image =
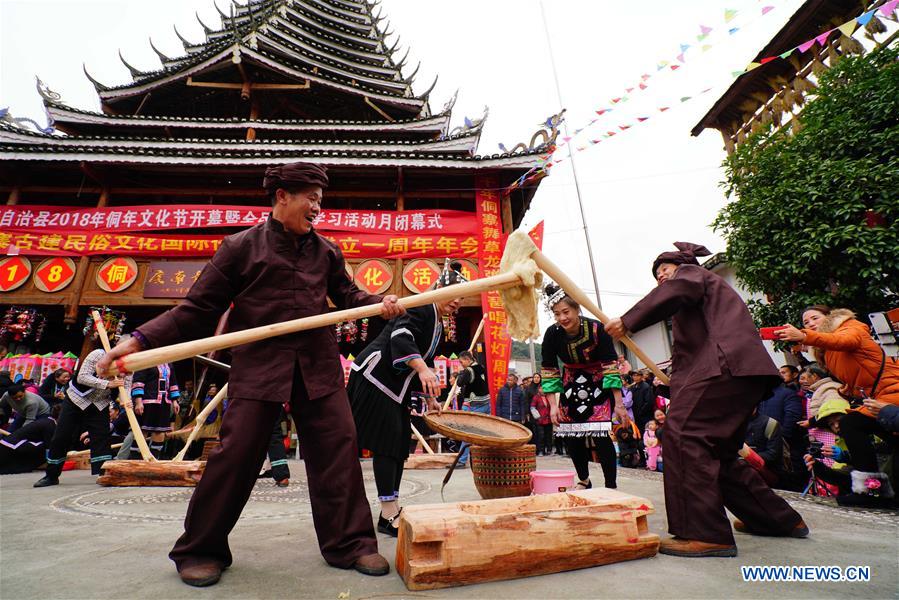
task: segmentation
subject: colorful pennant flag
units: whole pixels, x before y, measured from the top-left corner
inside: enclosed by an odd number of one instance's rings
[[[724,18],[724,19],[726,23],[732,21],[736,16],[738,12],[737,10],[729,9],[725,9]]]

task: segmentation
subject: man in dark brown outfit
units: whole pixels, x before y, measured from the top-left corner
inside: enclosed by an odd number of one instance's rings
[[[229,387],[230,404],[221,429],[221,447],[211,453],[203,476],[190,501],[183,534],[169,554],[185,583],[198,586],[214,584],[232,560],[227,539],[251,493],[282,403],[289,401],[303,446],[314,524],[323,558],[334,567],[353,568],[368,575],[384,575],[390,568],[378,550],[358,457],[354,424],[348,403],[333,326],[316,329],[233,347]],[[98,367],[101,372],[115,359],[147,347],[158,347],[212,335],[220,317],[233,302],[227,330],[235,331],[328,312],[328,297],[340,309],[383,302],[382,316],[389,319],[404,313],[395,296],[380,297],[360,291],[347,276],[343,256],[336,246],[313,231],[312,223],[320,212],[322,193],[329,182],[324,167],[301,162],[266,169],[264,186],[271,196],[273,210],[267,222],[227,237],[181,304],[138,328],[130,340],[112,350]]]
[[[662,253],[652,267],[659,286],[621,317],[606,324],[606,331],[616,338],[672,317],[673,345],[671,388],[672,398],[665,426],[664,447],[664,489],[669,531],[675,538],[662,541],[660,552],[680,556],[737,556],[737,550],[725,507],[740,519],[733,524],[738,531],[763,535],[805,537],[809,533],[800,515],[770,489],[756,471],[738,457],[753,409],[779,381],[778,371],[764,348],[744,301],[722,278],[699,266],[695,256],[709,256],[709,251],[701,246],[678,242],[678,252]]]

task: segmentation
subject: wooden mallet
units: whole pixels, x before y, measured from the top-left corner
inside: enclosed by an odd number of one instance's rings
[[[152,462],[156,460],[151,453],[132,408],[131,401],[124,386],[119,386],[118,389],[119,404],[125,409],[129,424],[142,457],[146,461]],[[102,319],[98,311],[94,310],[91,314],[103,347],[107,353],[111,350],[109,339]]]

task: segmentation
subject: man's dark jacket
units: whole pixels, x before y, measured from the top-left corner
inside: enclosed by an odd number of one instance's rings
[[[338,309],[381,303],[382,297],[360,291],[347,275],[343,256],[338,247],[315,232],[299,237],[285,230],[280,222],[270,217],[267,222],[227,237],[192,287],[182,303],[138,328],[154,348],[213,335],[220,316],[233,304],[227,323],[227,331],[234,331],[328,313],[328,297]],[[267,339],[233,348],[228,397],[282,403],[290,399],[294,368],[299,367],[310,399],[328,396],[345,385],[334,328],[329,326]]]

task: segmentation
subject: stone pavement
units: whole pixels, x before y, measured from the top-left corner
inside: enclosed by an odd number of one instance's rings
[[[396,572],[378,579],[326,566],[317,551],[302,463],[290,460],[291,486],[281,489],[262,479],[230,539],[235,560],[218,585],[204,590],[183,585],[166,555],[180,531],[191,488],[105,488],[97,486],[88,471],[65,472],[58,487],[32,489],[40,473],[0,476],[0,597],[4,599],[143,598],[379,598],[692,598],[899,598],[899,516],[894,512],[841,509],[824,500],[800,498],[798,494],[784,493],[792,505],[803,515],[813,534],[806,540],[756,537],[738,534],[739,558],[686,559],[663,556],[566,573],[416,593],[408,592]],[[870,583],[742,582],[741,565],[803,565],[870,566]],[[624,469],[619,472],[619,490],[651,499],[657,511],[649,520],[651,531],[665,536],[664,501],[660,474]],[[405,504],[440,502],[440,485],[445,470],[406,472],[401,492]],[[457,471],[444,494],[447,502],[478,499],[469,471]],[[566,458],[539,458],[539,468],[571,468]],[[393,562],[396,540],[379,534],[382,553]],[[376,498],[370,462],[363,461],[369,499]],[[592,465],[594,483],[603,481],[597,465]]]

